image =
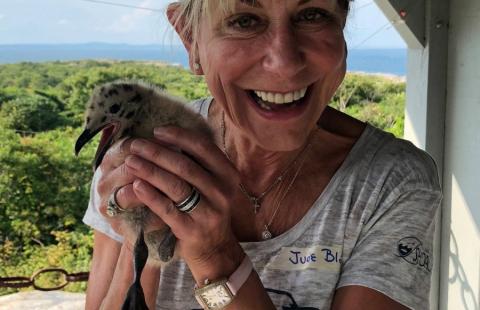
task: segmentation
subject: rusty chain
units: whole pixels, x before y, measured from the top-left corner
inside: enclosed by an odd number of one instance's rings
[[[61,268],[44,268],[34,272],[31,277],[0,277],[0,287],[9,288],[24,288],[32,286],[37,290],[44,291],[48,291],[57,290],[61,289],[71,282],[80,282],[88,280],[89,272],[69,273]],[[42,287],[35,282],[42,274],[49,273],[53,273],[55,272],[60,273],[63,278],[61,283],[55,286],[49,287]]]

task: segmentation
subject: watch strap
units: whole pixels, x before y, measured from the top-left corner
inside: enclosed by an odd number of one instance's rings
[[[253,269],[253,266],[251,261],[248,256],[249,255],[245,255],[240,265],[231,275],[228,279],[227,283],[226,284],[234,296],[235,296],[242,286],[245,283]]]

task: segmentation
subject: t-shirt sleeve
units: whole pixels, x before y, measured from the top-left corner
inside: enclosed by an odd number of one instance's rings
[[[431,275],[433,264],[433,241],[436,212],[441,201],[442,195],[433,161],[425,165],[421,164],[414,167],[401,168],[412,173],[403,177],[397,172],[389,173],[402,182],[397,187],[387,183],[382,189],[384,193],[377,206],[370,212],[366,212],[365,217],[361,221],[361,228],[354,246],[349,256],[345,260],[337,287],[352,285],[358,285],[370,288],[380,292],[411,309],[429,309],[429,298]]]
[[[104,216],[100,213],[99,209],[101,202],[100,197],[98,193],[97,188],[98,181],[101,176],[101,169],[97,169],[94,175],[91,186],[90,193],[90,197],[88,207],[86,212],[83,218],[83,222],[87,225],[96,230],[119,242],[123,242],[123,237],[115,232]]]

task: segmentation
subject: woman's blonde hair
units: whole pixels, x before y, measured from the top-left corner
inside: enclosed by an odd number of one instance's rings
[[[205,17],[208,19],[214,8],[223,10],[224,13],[228,12],[233,9],[234,0],[180,0],[173,2],[178,5],[178,9],[174,18],[174,25],[177,29],[182,28],[181,36],[191,42],[193,51],[195,51],[196,47],[195,44],[198,37],[201,20]],[[345,12],[347,15],[349,8],[350,0],[337,0],[340,6]],[[249,0],[254,2],[257,0]]]

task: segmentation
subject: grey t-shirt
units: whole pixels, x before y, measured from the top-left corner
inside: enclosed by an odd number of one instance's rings
[[[335,175],[307,213],[294,227],[281,235],[267,241],[242,243],[271,298],[278,309],[329,309],[336,289],[347,285],[360,285],[379,291],[411,309],[428,309],[430,282],[433,259],[432,244],[436,211],[442,196],[435,165],[430,156],[406,141],[368,125]],[[156,309],[201,309],[193,295],[194,281],[188,268],[183,261],[177,261],[162,269]],[[98,211],[99,201],[95,183],[97,174],[92,184],[91,199],[84,220],[86,224],[120,242],[121,236],[116,235]],[[192,106],[207,118],[210,99],[195,101]]]

